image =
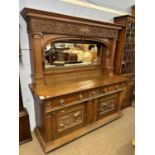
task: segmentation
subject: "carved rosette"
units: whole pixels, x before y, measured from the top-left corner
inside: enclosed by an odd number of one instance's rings
[[[59,21],[57,20],[49,20],[35,19],[31,19],[30,24],[29,22],[29,27],[28,29],[32,31],[30,32],[37,32],[48,33],[65,34],[73,35],[84,36],[92,36],[106,38],[117,38],[118,34],[118,31],[113,29],[103,28],[105,27],[90,26],[82,24],[79,25],[79,24],[72,23]]]

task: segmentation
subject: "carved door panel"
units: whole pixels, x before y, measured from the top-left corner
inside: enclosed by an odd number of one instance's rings
[[[54,114],[55,116],[56,129],[55,138],[63,136],[75,130],[84,126],[85,126],[86,119],[85,108],[85,103],[83,103],[83,104],[67,108],[61,109],[63,110],[58,111]]]
[[[97,114],[96,118],[97,120],[102,118],[106,116],[115,112],[116,112],[116,111],[118,107],[118,102],[119,102],[118,98],[119,100],[118,96],[119,98],[118,94],[113,94],[115,95],[111,95],[104,97],[102,97],[98,98],[97,110]]]

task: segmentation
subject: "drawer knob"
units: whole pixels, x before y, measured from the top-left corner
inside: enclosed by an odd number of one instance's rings
[[[64,100],[62,98],[60,101],[60,105],[63,106],[64,104]]]
[[[62,128],[64,127],[64,124],[61,123],[59,126]]]
[[[80,99],[83,99],[83,95],[81,93],[79,96]]]
[[[97,94],[95,93],[97,92],[93,91],[93,95]]]
[[[117,84],[116,89],[119,89],[120,86],[118,85]]]
[[[63,113],[66,111],[64,110],[59,111],[62,113]]]

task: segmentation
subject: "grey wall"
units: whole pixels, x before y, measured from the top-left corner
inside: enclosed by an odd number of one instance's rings
[[[103,21],[112,22],[114,16],[118,16],[118,15],[110,13],[95,10],[75,5],[62,2],[59,0],[20,0],[19,11],[20,11],[25,7],[38,9],[53,12],[64,14],[68,15],[81,17],[86,18]],[[28,86],[31,82],[30,73],[31,75],[30,62],[30,57],[29,52],[30,54],[29,48],[28,37],[26,28],[26,24],[23,18],[19,15],[20,27],[20,40],[22,56],[21,60],[19,64],[20,74],[21,83],[23,100],[24,105],[27,109],[30,117],[30,120],[31,130],[33,130],[35,126],[35,119],[34,108],[33,99],[30,91]],[[103,4],[108,7],[113,8],[117,10],[121,10],[129,13],[130,15],[130,6],[134,4],[134,0],[86,0],[82,0],[86,2],[91,2],[103,5]]]

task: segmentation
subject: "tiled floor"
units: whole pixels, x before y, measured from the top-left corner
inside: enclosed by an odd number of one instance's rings
[[[102,127],[71,142],[47,154],[50,155],[133,155],[132,141],[134,137],[134,128],[135,124],[134,117],[135,111],[134,107],[129,107],[125,109],[124,108],[123,113],[124,115],[120,118]],[[27,143],[22,145],[19,147],[19,151],[20,155],[44,155],[44,153],[34,133],[32,133],[33,139],[33,141]]]

